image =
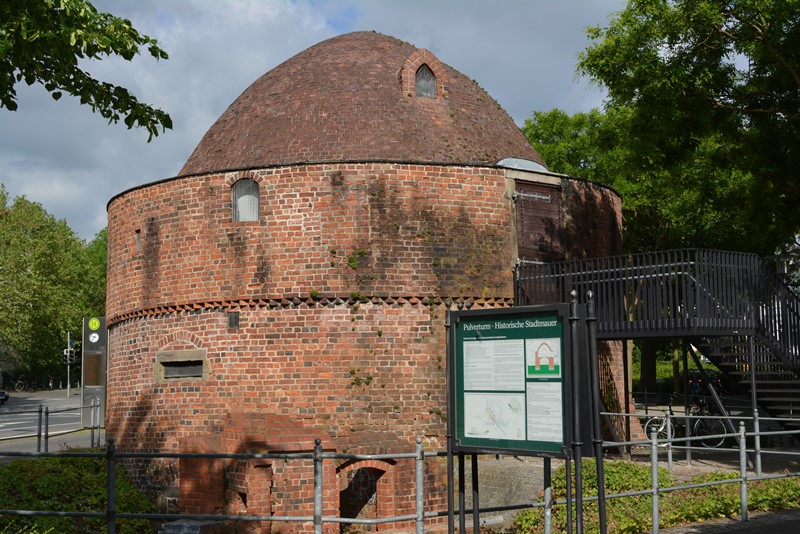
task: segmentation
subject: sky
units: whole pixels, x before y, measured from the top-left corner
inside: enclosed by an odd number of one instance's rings
[[[351,31],[376,31],[430,50],[438,59],[478,82],[520,125],[535,112],[559,108],[571,114],[602,106],[603,90],[576,74],[577,55],[589,44],[584,31],[591,25],[605,26],[611,15],[624,7],[626,0],[93,0],[96,9],[129,19],[137,30],[157,39],[170,58],[158,62],[145,52],[129,62],[115,58],[80,64],[92,76],[127,88],[140,100],[169,112],[174,126],[148,143],[145,129],[127,129],[123,123],[111,124],[67,94],[56,103],[41,85],[17,84],[18,111],[0,110],[0,181],[12,197],[22,196],[39,203],[57,219],[65,219],[76,235],[88,241],[107,225],[106,205],[112,197],[131,188],[175,176],[210,126],[251,83],[273,68],[316,43]]]

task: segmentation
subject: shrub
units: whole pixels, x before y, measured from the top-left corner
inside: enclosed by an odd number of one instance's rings
[[[607,500],[606,505],[608,532],[627,533],[641,532],[648,529],[651,522],[651,497],[644,495],[625,498]],[[651,475],[649,466],[622,461],[605,461],[604,466],[605,489],[607,494],[644,490],[651,487]],[[540,508],[523,511],[515,516],[511,528],[512,532],[523,533],[537,531],[544,523],[544,510]],[[597,495],[597,486],[596,465],[594,459],[586,458],[582,461],[583,493],[585,497]],[[583,507],[585,533],[599,532],[597,502],[585,503]],[[553,500],[566,498],[566,471],[563,465],[552,474]],[[552,524],[554,532],[566,531],[566,508],[562,506],[555,506],[552,515]],[[668,471],[659,468],[659,485],[668,486],[674,483]],[[572,475],[572,488],[574,496],[574,469]]]
[[[0,509],[21,510],[88,512],[105,512],[106,502],[106,463],[104,458],[64,456],[15,461],[0,467],[0,487],[14,489],[0,494]],[[1,516],[0,521],[0,533],[88,532],[105,531],[105,519],[70,517],[21,516]],[[134,513],[155,513],[156,507],[132,484],[119,464],[116,471],[117,512]],[[117,519],[117,532],[133,534],[150,531],[150,522],[146,520]]]
[[[701,474],[692,478],[686,485],[730,481],[726,483],[663,493],[659,497],[659,517],[660,528],[724,517],[735,517],[741,513],[739,475],[735,472]],[[800,507],[800,478],[793,477],[748,482],[748,510],[752,512],[777,510]],[[652,526],[652,498],[648,495],[609,499],[606,502],[608,534],[650,531]],[[650,465],[620,461],[605,461],[604,475],[607,495],[650,489]],[[544,512],[541,507],[517,513],[508,531],[518,534],[541,531],[544,523]],[[596,484],[597,480],[594,461],[590,459],[583,459],[584,496],[596,495]],[[599,532],[597,503],[584,503],[584,532]],[[565,470],[563,466],[553,473],[553,498],[563,500],[565,496]],[[554,531],[566,531],[566,508],[561,505],[553,508],[552,523]],[[659,487],[675,486],[675,482],[667,471],[659,468]]]

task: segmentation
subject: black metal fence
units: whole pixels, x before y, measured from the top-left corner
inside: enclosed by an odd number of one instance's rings
[[[752,254],[701,249],[681,249],[637,254],[550,263],[529,263],[518,265],[515,274],[515,297],[517,305],[549,304],[569,301],[569,293],[574,289],[582,296],[591,290],[597,302],[598,334],[599,339],[630,339],[648,337],[662,337],[755,335],[762,341],[792,369],[800,369],[800,301],[763,260]]]

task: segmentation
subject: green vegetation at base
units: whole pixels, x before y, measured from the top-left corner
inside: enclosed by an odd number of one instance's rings
[[[107,500],[106,489],[106,462],[104,458],[86,457],[65,457],[61,456],[16,461],[0,466],[0,486],[7,489],[0,493],[0,509],[18,510],[85,512],[105,512]],[[0,534],[28,533],[105,532],[105,519],[70,517],[18,516],[3,515],[0,519]],[[157,508],[131,482],[119,464],[116,471],[116,512],[139,513],[157,513]],[[117,519],[117,533],[133,534],[151,531],[150,520]]]
[[[683,490],[660,494],[659,499],[660,528],[725,517],[738,517],[740,513],[740,484],[733,483]],[[652,526],[652,498],[648,495],[607,499],[607,530],[608,534],[636,533],[650,531]],[[794,477],[748,482],[748,508],[750,512],[779,510],[800,507],[800,479]],[[604,468],[606,495],[645,490],[651,488],[651,466],[623,461],[605,461]],[[537,508],[519,512],[506,532],[518,534],[542,531],[544,524],[544,508]],[[585,497],[597,495],[597,479],[594,459],[584,459],[583,464],[583,492]],[[597,502],[586,502],[583,507],[585,532],[590,533],[599,532]],[[566,497],[565,480],[565,469],[563,465],[553,473],[553,500],[562,500]],[[732,479],[739,477],[736,472],[722,473],[706,473],[692,478],[685,485]],[[554,532],[566,532],[566,507],[561,505],[553,507],[552,524]],[[677,486],[676,482],[668,471],[659,468],[659,487]]]

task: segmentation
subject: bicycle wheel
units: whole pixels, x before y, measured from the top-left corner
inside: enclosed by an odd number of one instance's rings
[[[720,434],[725,434],[727,431],[723,422],[721,419],[700,419],[695,423],[694,430],[694,434],[697,436],[711,436],[699,440],[704,447],[711,448],[716,448],[722,446],[725,440],[725,436],[717,436]]]
[[[15,384],[15,391],[20,392],[21,392],[24,390],[25,386],[24,382],[20,381],[17,381]]]
[[[644,426],[644,430],[648,439],[651,439],[654,430],[657,434],[657,438],[659,441],[667,439],[667,430],[666,419],[663,417],[653,417],[646,422]]]

